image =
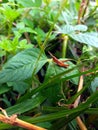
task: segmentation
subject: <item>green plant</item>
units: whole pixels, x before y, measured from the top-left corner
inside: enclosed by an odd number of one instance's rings
[[[67,0],[57,1],[53,0],[49,1],[45,0],[29,0],[28,2],[25,0],[21,1],[17,0],[10,0],[1,2],[0,9],[0,76],[0,91],[1,107],[5,109],[8,115],[19,114],[19,118],[47,129],[54,130],[61,130],[65,129],[74,130],[85,128],[83,129],[97,130],[97,119],[98,103],[98,93],[97,89],[98,67],[97,59],[98,54],[97,50],[98,46],[98,26],[97,13],[98,1],[94,2],[95,6],[91,6],[92,2],[87,0],[82,2],[73,0]],[[18,127],[9,125],[4,123],[0,123],[0,129],[21,129]],[[80,121],[83,123],[81,127]]]

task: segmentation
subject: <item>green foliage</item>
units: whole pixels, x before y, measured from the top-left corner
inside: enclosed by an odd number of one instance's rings
[[[31,77],[37,73],[47,61],[47,57],[46,59],[45,55],[41,55],[41,51],[40,50],[36,48],[31,48],[33,49],[27,49],[22,52],[19,53],[10,59],[4,66],[1,71],[0,76],[0,83],[4,83],[14,81],[21,81]],[[39,55],[40,53],[40,57]]]
[[[83,25],[78,25],[74,26],[70,25],[66,25],[58,29],[58,33],[67,34],[68,35],[73,39],[81,43],[83,43],[96,47],[98,47],[98,36],[97,32],[90,32],[82,33],[82,31],[87,31],[87,26]]]
[[[19,118],[29,122],[51,130],[61,130],[66,129],[73,130],[78,130],[78,124],[76,120],[77,116],[80,116],[87,128],[88,129],[93,130],[91,129],[97,130],[98,116],[98,96],[98,73],[98,16],[98,1],[95,2],[89,1],[86,6],[86,10],[80,10],[81,1],[77,0],[56,0],[28,0],[30,1],[22,0],[23,1],[15,0],[5,0],[0,3],[0,95],[1,107],[5,109],[9,115],[15,114],[19,114]],[[18,127],[12,126],[4,123],[0,123],[0,129],[21,129]],[[80,84],[80,75],[84,75],[83,85],[81,91],[78,92],[78,88]],[[81,99],[79,100],[79,104],[75,109],[73,106],[74,103],[80,95]],[[49,52],[51,52],[51,56]]]

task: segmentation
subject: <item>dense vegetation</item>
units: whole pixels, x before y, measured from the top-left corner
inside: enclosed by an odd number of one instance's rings
[[[1,115],[3,115],[10,120],[11,115],[16,114],[18,118],[27,122],[40,126],[38,130],[42,129],[57,130],[97,130],[98,128],[98,60],[98,0],[95,1],[85,0],[21,0],[2,0],[0,3],[0,103]],[[8,125],[6,121],[2,120],[0,116],[0,130],[10,129],[23,130],[22,126],[16,124],[12,125]],[[17,117],[11,118],[11,120],[15,121]]]

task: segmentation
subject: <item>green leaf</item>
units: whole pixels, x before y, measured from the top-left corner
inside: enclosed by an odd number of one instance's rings
[[[28,27],[26,27],[24,28],[19,30],[20,33],[29,32],[30,33],[37,34],[36,31],[35,31],[32,29]]]
[[[57,65],[52,61],[50,61],[49,64],[45,77],[45,81],[49,79],[50,76],[50,78],[59,74],[65,71],[66,70],[68,70],[76,66],[71,62],[65,62],[65,64],[69,64],[69,67],[67,68],[61,67]],[[62,76],[62,78],[66,78],[65,77],[73,75],[78,73],[80,72],[76,69],[75,69],[69,73]],[[74,77],[76,78],[69,79],[76,84],[78,84],[78,79],[79,81],[78,77]],[[62,59],[60,60],[67,60],[64,58]]]
[[[18,46],[17,47],[18,49],[22,49],[31,48],[33,47],[33,44],[27,44],[27,40],[25,39],[24,39],[20,41]]]
[[[36,74],[42,67],[47,61],[47,57],[43,54],[41,54],[41,51],[39,49],[35,48],[32,48],[25,50],[19,53],[13,57],[8,61],[0,72],[0,83],[11,82],[16,81],[14,82],[24,80],[31,77],[33,75],[31,74]]]
[[[90,108],[84,112],[87,114],[93,114],[98,115],[98,108]]]
[[[4,40],[0,41],[0,48],[8,52],[12,51],[13,50],[12,47],[11,41],[6,39],[2,39]]]
[[[71,38],[81,43],[83,43],[96,47],[98,47],[98,34],[94,32],[90,32],[82,33],[84,31],[88,30],[87,29],[87,26],[83,25],[78,25],[74,26],[70,25],[66,25],[62,27],[61,28],[57,26],[57,31],[58,29],[57,33],[61,33],[69,35]],[[81,32],[79,31],[83,31]]]
[[[17,113],[17,114],[21,114],[30,110],[33,109],[41,104],[46,98],[43,96],[39,94],[35,94],[37,95],[32,96],[32,99],[28,99],[20,103],[6,109],[7,113],[10,115]]]
[[[40,28],[36,28],[35,30],[37,35],[37,39],[36,37],[37,41],[39,39],[42,41],[44,41],[46,36],[45,32],[41,29]]]
[[[56,119],[56,120],[63,117],[66,117],[65,124],[69,123],[69,122],[77,116],[84,112],[94,104],[92,103],[96,103],[98,101],[98,97],[97,94],[98,96],[98,91],[96,91],[96,92],[92,94],[89,98],[90,99],[86,99],[88,100],[77,107],[77,108],[65,110],[60,110],[59,112],[55,112],[50,114],[45,115],[33,118],[31,118],[31,122],[33,123],[42,122],[54,120]]]
[[[4,50],[0,49],[0,57],[7,55],[6,54],[6,52]]]
[[[11,88],[6,85],[0,85],[0,95],[9,91],[10,89]]]
[[[17,0],[18,3],[25,7],[37,7],[41,6],[42,2],[42,0],[29,0],[27,3],[27,0],[25,0],[21,1]]]
[[[92,92],[95,92],[98,88],[98,77],[96,77],[91,83],[91,88]]]
[[[52,85],[59,82],[61,80],[62,81],[69,80],[75,77],[77,77],[87,72],[80,72],[74,75],[63,78],[61,78],[65,76],[64,75],[69,73],[75,69],[76,69],[76,66],[67,70],[65,70],[61,73],[52,77],[52,76],[48,78],[45,82],[38,87],[32,90],[30,90],[32,91],[26,94],[18,100],[21,100],[19,101],[24,100],[31,97],[32,95],[37,93],[48,87],[50,86],[48,85],[51,85],[52,83]],[[93,69],[92,71],[94,71]]]
[[[88,29],[86,25],[83,25],[82,24],[74,26],[74,30],[77,31],[87,31],[87,29]]]
[[[70,37],[77,41],[81,43],[83,43],[96,47],[98,47],[98,34],[97,36],[92,33],[82,33],[76,34],[72,33],[74,34],[69,34]]]
[[[74,25],[76,26],[69,25],[65,25],[60,28],[61,27],[57,26],[58,33],[68,34],[69,35],[73,33],[75,33],[75,31],[86,31],[87,30],[87,26],[85,25]]]
[[[52,103],[56,103],[57,102],[62,98],[63,98],[62,91],[61,93],[62,89],[61,91],[62,88],[61,81],[60,79],[59,83],[54,82],[53,84],[47,86],[49,87],[42,92],[47,96],[45,97],[49,97],[48,98]],[[50,61],[48,67],[45,77],[45,81],[49,80],[49,78],[51,78],[65,71],[65,68],[67,70],[75,66],[73,63],[69,62],[66,63],[65,61],[65,64],[69,64],[69,67],[67,68],[60,67],[57,65],[52,61]],[[74,74],[77,74],[78,72],[77,68],[76,70],[75,68],[73,71],[68,74],[63,75],[62,78],[64,78],[68,76],[70,76]],[[71,81],[75,84],[79,84],[78,83],[79,78],[77,77],[73,78],[69,80]],[[65,60],[64,58],[63,60]]]
[[[22,82],[8,82],[8,86],[13,86],[13,90],[18,92],[20,94],[24,94],[27,89],[29,86],[27,83],[20,81]]]
[[[63,95],[61,89],[61,83],[53,83],[52,85],[48,85],[48,89],[47,87],[44,91],[43,89],[43,93],[47,98],[47,100],[53,104],[56,104],[59,100],[63,98]]]
[[[24,18],[23,21],[25,24],[27,26],[33,29],[34,25],[34,24],[30,19]]]
[[[28,32],[32,33],[37,34],[36,31],[35,32],[32,28],[28,27],[25,27],[25,23],[23,22],[21,22],[16,25],[18,26],[16,26],[20,33]]]
[[[20,14],[19,10],[12,9],[11,7],[6,4],[5,5],[4,3],[3,8],[0,8],[1,9],[0,12],[2,10],[2,12],[6,18],[6,20],[8,20],[12,22],[17,18]]]

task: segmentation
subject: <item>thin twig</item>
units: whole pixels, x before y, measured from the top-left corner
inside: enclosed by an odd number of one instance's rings
[[[78,24],[81,24],[81,18],[83,18],[87,8],[89,1],[90,0],[82,0],[78,14]]]
[[[86,126],[85,125],[79,116],[76,118],[77,123],[81,130],[87,130]],[[81,90],[82,90],[83,86],[84,76],[82,74],[80,77],[77,93],[78,92]],[[80,101],[80,97],[82,96],[78,96],[74,103],[74,107],[75,109],[78,105]],[[84,67],[83,66],[82,71],[84,71]]]
[[[27,32],[24,32],[24,36],[25,36],[28,43],[31,44],[31,41]],[[16,28],[17,24],[14,22],[13,23],[13,24]]]
[[[77,92],[79,92],[83,87],[83,76],[84,75],[80,76],[78,88]],[[74,103],[74,107],[75,109],[78,105],[80,100],[80,96],[78,96]]]
[[[8,116],[6,112],[4,109],[0,108],[1,111],[2,111],[3,114],[0,114],[0,121],[4,123],[10,124],[10,125],[17,126],[27,129],[27,130],[47,130],[45,128],[42,128],[24,121],[23,121],[17,118],[17,115],[15,114],[11,116]],[[3,115],[4,114],[4,115]]]
[[[79,116],[76,118],[77,123],[79,126],[81,130],[87,130],[87,129],[85,125]]]
[[[30,43],[31,45],[31,39],[30,41],[29,34],[26,32],[24,32],[24,34],[29,45]]]

